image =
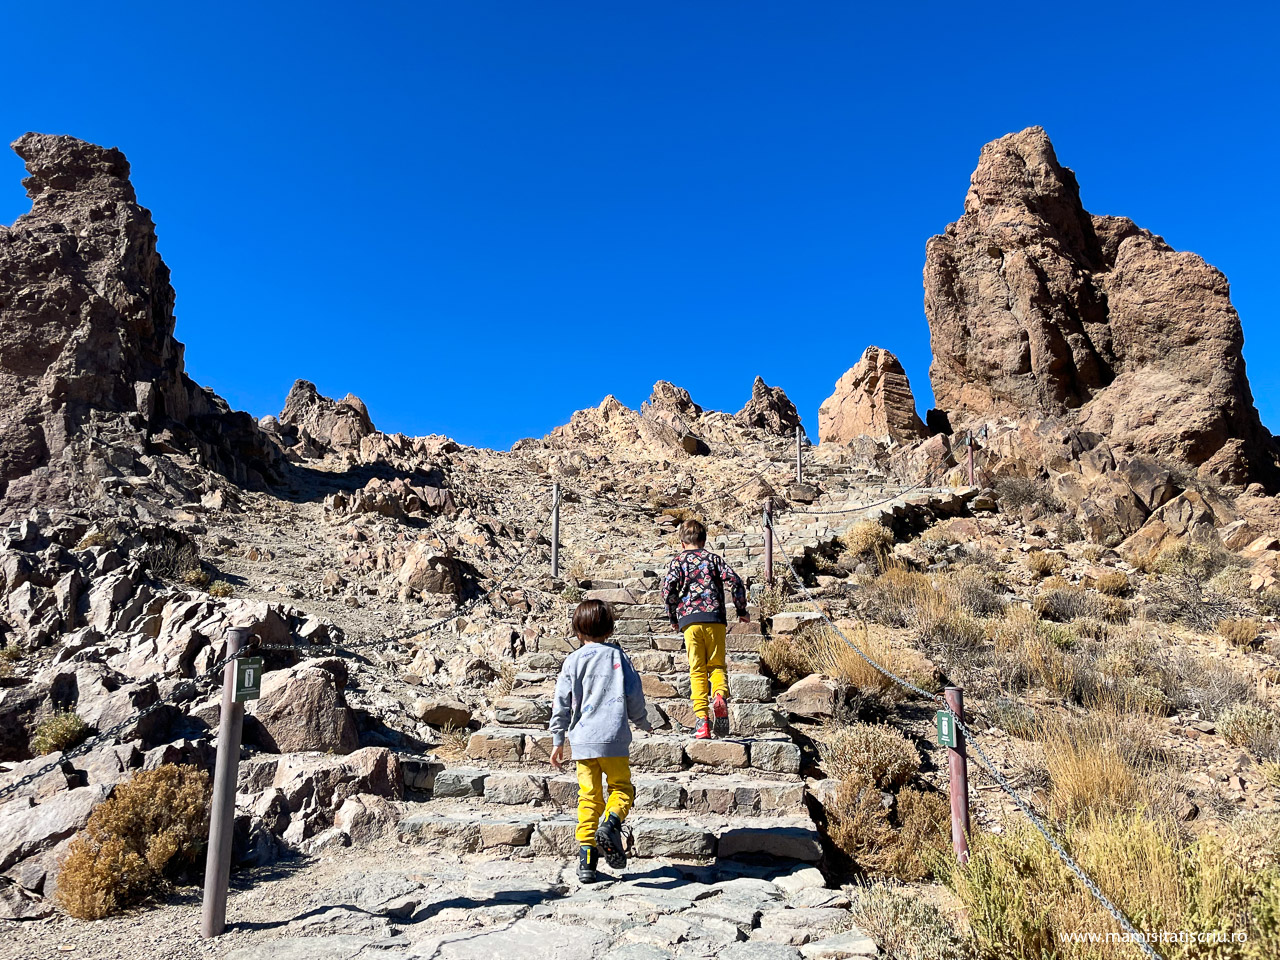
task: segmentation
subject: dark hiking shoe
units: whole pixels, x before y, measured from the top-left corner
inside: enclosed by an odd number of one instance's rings
[[[610,813],[599,827],[596,836],[597,844],[609,866],[615,869],[621,869],[626,866],[627,860],[621,822],[616,813]]]
[[[580,851],[580,858],[577,873],[578,879],[585,884],[595,883],[600,879],[597,869],[598,853],[595,847],[581,846]]]
[[[726,737],[730,734],[729,717],[726,701],[723,694],[717,694],[713,701],[713,715],[714,719],[713,726],[714,734],[718,737]]]

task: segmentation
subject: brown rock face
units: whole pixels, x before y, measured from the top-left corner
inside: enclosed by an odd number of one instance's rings
[[[1144,453],[1236,483],[1258,480],[1276,485],[1277,446],[1258,418],[1245,372],[1242,329],[1224,275],[1194,254],[1175,251],[1161,239],[1124,218],[1090,215],[1082,206],[1074,173],[1059,163],[1044,129],[1035,126],[985,145],[971,181],[962,218],[926,245],[925,304],[934,354],[931,377],[938,407],[950,414],[954,425],[1028,413],[1068,418],[1087,431],[1105,435],[1119,451]]]
[[[358,450],[362,439],[376,432],[363,401],[351,394],[339,401],[320,395],[313,383],[300,379],[295,381],[286,400],[285,406],[279,418],[280,423],[295,428],[302,439],[319,448],[337,451]]]
[[[15,509],[40,501],[40,492],[57,489],[55,477],[77,472],[100,476],[131,471],[135,451],[154,438],[165,445],[197,452],[207,465],[242,483],[260,483],[274,476],[280,455],[247,414],[233,414],[221,399],[196,385],[184,372],[182,345],[174,339],[174,293],[166,266],[156,250],[156,233],[149,211],[137,203],[124,154],[70,137],[28,133],[12,144],[31,174],[24,181],[33,209],[0,233],[0,493],[10,501],[2,506]]]
[[[758,375],[753,383],[751,400],[736,414],[737,418],[749,426],[757,427],[770,433],[788,436],[793,434],[802,421],[794,404],[787,396],[781,387],[769,387]]]
[[[898,442],[908,442],[928,436],[928,432],[917,414],[913,395],[903,367],[893,353],[871,345],[856,365],[844,374],[836,384],[834,393],[819,408],[819,436],[821,442],[845,443],[861,436],[888,437]]]

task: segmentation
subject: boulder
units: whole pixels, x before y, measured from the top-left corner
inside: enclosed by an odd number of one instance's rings
[[[937,404],[956,426],[1030,414],[1073,419],[1087,432],[1106,437],[1117,454],[1140,453],[1240,484],[1258,480],[1274,491],[1280,484],[1280,449],[1259,419],[1245,372],[1242,329],[1224,275],[1194,254],[1175,251],[1159,237],[1124,218],[1090,215],[1082,206],[1075,174],[1060,164],[1043,128],[1031,127],[986,144],[973,174],[961,218],[926,244],[925,305],[934,357],[930,373]]]
[[[263,750],[282,753],[305,751],[331,751],[338,754],[349,754],[358,747],[359,741],[355,718],[346,703],[334,674],[327,670],[306,663],[283,670],[267,672],[263,678],[261,698],[250,703],[249,713],[254,719],[252,737]]]
[[[862,436],[908,443],[928,436],[927,429],[917,413],[914,398],[905,372],[897,358],[888,351],[872,346],[866,349],[860,360],[837,381],[834,392],[819,407],[819,437],[822,442],[846,443]]]
[[[458,596],[463,586],[462,568],[454,558],[440,552],[425,542],[416,542],[410,550],[397,574],[397,581],[401,587],[402,594],[409,592]]]
[[[359,449],[363,438],[376,432],[364,403],[350,393],[339,402],[321,395],[313,383],[300,379],[295,382],[288,395],[278,422],[286,426],[295,428],[299,435],[324,451],[342,452]]]
[[[467,705],[457,699],[438,698],[418,698],[413,705],[413,711],[416,719],[433,726],[442,727],[450,725],[457,727],[464,727],[471,721],[472,711]]]
[[[17,882],[30,891],[47,893],[46,882],[76,832],[85,826],[93,809],[109,795],[110,787],[100,785],[77,788],[59,793],[38,804],[28,799],[17,799],[0,806],[0,873]]]
[[[778,708],[796,716],[814,720],[827,720],[839,715],[848,698],[850,690],[848,685],[827,676],[814,674],[804,678],[794,684],[776,698]]]

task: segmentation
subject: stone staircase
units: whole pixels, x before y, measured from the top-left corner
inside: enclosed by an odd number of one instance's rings
[[[774,708],[774,682],[762,673],[758,649],[762,636],[758,623],[734,624],[727,638],[732,737],[702,741],[692,740],[693,715],[682,638],[671,629],[657,595],[658,575],[653,569],[619,570],[617,580],[594,579],[584,596],[610,601],[617,617],[616,639],[642,677],[653,734],[636,733],[631,752],[636,807],[628,822],[635,834],[635,856],[704,860],[759,854],[814,863],[822,856],[817,831],[806,805],[806,784],[800,776],[801,751],[790,735],[786,716]],[[509,695],[494,700],[487,723],[470,737],[465,758],[433,772],[430,801],[416,804],[399,825],[400,840],[438,850],[503,852],[516,856],[574,856],[578,788],[570,756],[562,773],[549,766],[552,740],[547,728],[556,677],[567,650],[544,651],[522,657]],[[567,605],[565,633],[573,607]]]

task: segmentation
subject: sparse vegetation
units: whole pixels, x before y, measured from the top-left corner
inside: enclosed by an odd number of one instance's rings
[[[894,539],[893,532],[877,521],[864,520],[853,525],[841,538],[840,563],[851,571],[863,562],[875,570],[883,569],[886,558],[893,547]]]
[[[950,816],[949,803],[938,793],[906,788],[899,792],[892,807],[887,807],[879,790],[862,780],[842,782],[832,802],[826,807],[828,836],[833,844],[861,870],[905,880],[921,880],[939,870],[950,848],[949,823]]]
[[[897,788],[908,782],[919,770],[921,760],[915,748],[895,727],[883,724],[829,724],[819,735],[819,752],[827,775],[851,783],[867,783],[881,790]]]
[[[1170,694],[1176,707],[1182,710],[1199,712],[1209,719],[1215,719],[1232,707],[1256,702],[1255,689],[1252,678],[1229,663],[1210,658],[1202,658],[1189,651],[1179,651],[1173,658],[1167,677],[1166,691]]]
[[[1018,477],[1004,477],[996,480],[993,488],[997,499],[1002,509],[1007,512],[1019,512],[1025,507],[1031,507],[1042,513],[1060,513],[1064,508],[1062,502],[1049,490],[1047,485],[1043,480]]]
[[[220,579],[212,583],[208,589],[209,594],[217,598],[228,598],[234,595],[235,589],[233,585],[227,581]]]
[[[138,552],[138,558],[155,576],[174,581],[187,582],[186,578],[191,572],[203,572],[200,556],[192,542],[173,533],[165,533],[155,542],[148,545]],[[205,584],[188,584],[198,586]]]
[[[470,731],[466,726],[460,727],[448,722],[440,731],[440,743],[435,752],[444,760],[459,760],[465,757],[470,739]]]
[[[82,919],[99,919],[162,891],[174,869],[196,865],[207,836],[209,781],[207,773],[192,766],[169,765],[137,773],[131,780],[117,787],[113,796],[93,810],[86,827],[73,840],[57,878],[56,901],[69,915]]]
[[[968,953],[965,941],[937,907],[920,898],[914,890],[902,889],[884,882],[847,888],[851,903],[851,915],[855,925],[874,940],[887,957],[903,960],[966,960]]]
[[[1125,596],[1130,592],[1131,586],[1128,575],[1122,571],[1109,571],[1098,576],[1095,583],[1096,589],[1101,593],[1108,596],[1119,597]]]
[[[1261,624],[1253,618],[1245,618],[1236,620],[1224,620],[1219,622],[1216,629],[1219,635],[1236,647],[1246,648],[1252,645],[1257,639],[1261,631]]]
[[[1194,933],[1215,931],[1247,934],[1247,941],[1213,945],[1212,956],[1232,960],[1261,960],[1272,955],[1280,932],[1280,871],[1249,871],[1224,854],[1220,842],[1208,836],[1187,843],[1170,823],[1137,813],[1112,816],[1090,815],[1064,827],[1065,842],[1084,870],[1108,893],[1141,931],[1180,930],[1193,935],[1191,943],[1164,943],[1159,946],[1166,960],[1187,960],[1208,955],[1205,944],[1194,941]],[[980,957],[1007,960],[1043,960],[1046,956],[1073,960],[1102,960],[1116,955],[1115,943],[1070,943],[1070,934],[1118,931],[1112,919],[1030,825],[1014,823],[1001,833],[982,832],[975,837],[968,866],[954,866],[950,882],[968,911]]]
[[[788,585],[785,576],[776,578],[773,584],[764,586],[756,602],[761,616],[765,618],[769,618],[780,612],[785,608],[789,591]]]
[[[78,551],[96,547],[112,548],[117,546],[120,533],[118,522],[110,520],[89,530],[80,540],[74,549]]]
[[[1037,578],[1043,578],[1060,574],[1067,567],[1067,559],[1060,554],[1039,550],[1031,550],[1026,557],[1026,564],[1030,572]]]
[[[55,713],[37,724],[30,741],[30,748],[33,754],[42,755],[68,750],[84,741],[90,732],[89,725],[70,708]]]
[[[183,573],[181,579],[184,584],[201,589],[208,587],[211,579],[209,574],[201,568],[192,568]]]
[[[850,683],[862,694],[893,701],[904,695],[899,687],[855,652],[828,626],[806,629],[797,635],[769,638],[759,646],[761,659],[767,673],[788,686],[812,674],[824,674]],[[886,635],[861,626],[845,628],[851,640],[870,658],[895,673],[913,678],[918,684],[927,686],[933,682],[932,676],[926,673],[923,663],[910,652],[894,646]]]
[[[564,587],[561,593],[562,599],[569,603],[575,604],[580,602],[584,595],[584,591],[578,586],[572,583]]]
[[[1245,747],[1264,760],[1273,761],[1280,760],[1280,716],[1262,707],[1251,704],[1237,704],[1225,710],[1217,720],[1218,730],[1227,741],[1237,746]]]

